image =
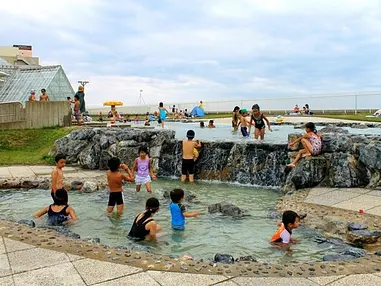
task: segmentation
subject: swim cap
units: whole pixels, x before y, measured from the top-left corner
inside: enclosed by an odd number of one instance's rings
[[[189,138],[193,139],[195,136],[195,132],[192,130],[188,130],[187,133],[186,137]]]
[[[241,109],[242,114],[249,112],[246,110],[248,109],[243,108],[245,109]]]

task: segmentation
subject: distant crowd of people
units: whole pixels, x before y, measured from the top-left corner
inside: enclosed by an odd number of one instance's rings
[[[313,115],[313,111],[312,113],[310,110],[309,104],[305,104],[302,109],[302,111],[300,111],[300,109],[298,105],[296,104],[294,107],[293,112],[294,114],[303,115]]]

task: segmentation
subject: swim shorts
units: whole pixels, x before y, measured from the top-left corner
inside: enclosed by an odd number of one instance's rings
[[[194,166],[195,164],[194,159],[182,159],[182,175],[188,175],[186,174],[193,175],[194,173]]]
[[[122,205],[124,204],[124,200],[123,193],[121,192],[110,192],[109,197],[108,206],[115,206],[115,204],[118,205]]]
[[[244,137],[248,137],[249,135],[247,129],[247,127],[241,127],[241,132]]]
[[[138,185],[146,185],[144,184],[149,183],[151,182],[151,178],[149,174],[148,176],[144,177],[136,176],[135,180],[135,184]]]
[[[175,230],[180,231],[184,231],[185,230],[185,226],[178,226],[172,225],[172,229]]]

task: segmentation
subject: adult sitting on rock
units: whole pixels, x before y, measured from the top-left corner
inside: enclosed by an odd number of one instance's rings
[[[290,147],[301,142],[304,148],[300,150],[299,150],[298,154],[293,162],[287,165],[289,167],[295,167],[297,162],[303,157],[311,156],[315,156],[320,154],[322,149],[322,140],[319,134],[318,134],[314,123],[310,122],[305,125],[306,133],[306,134],[299,138],[289,144],[289,148]]]

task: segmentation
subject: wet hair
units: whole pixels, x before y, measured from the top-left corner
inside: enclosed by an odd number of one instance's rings
[[[176,189],[178,188],[174,189],[170,192],[170,197],[172,202],[175,203],[179,203],[184,196],[185,195],[184,190],[180,189]]]
[[[66,156],[62,154],[57,154],[55,157],[55,161],[57,164],[60,160],[64,159],[62,160],[66,160]]]
[[[108,166],[111,172],[116,172],[118,170],[121,163],[119,158],[115,157],[112,157],[112,158],[108,160]]]
[[[195,132],[192,130],[188,130],[186,136],[188,139],[193,139],[195,136]]]
[[[143,221],[145,220],[144,217],[146,218],[150,217],[153,213],[155,213],[159,210],[160,204],[159,200],[157,198],[151,197],[153,198],[149,198],[146,202],[146,210],[142,219],[144,219]]]
[[[254,104],[252,107],[252,110],[256,109],[256,110],[260,111],[260,108],[258,104]]]
[[[305,106],[308,110],[309,108],[309,104],[305,104]]]
[[[203,121],[200,121],[200,127],[203,128],[205,127],[205,125]]]
[[[233,110],[233,112],[235,112],[241,109],[240,108],[239,106],[235,106]]]
[[[75,95],[74,98],[79,100],[79,96],[77,95]]]
[[[294,224],[297,218],[301,219],[300,218],[300,217],[296,212],[292,211],[285,211],[282,216],[282,222],[285,227],[286,227],[290,224]]]
[[[312,122],[308,122],[307,124],[306,122],[305,128],[308,129],[309,129],[316,134],[317,132],[317,130],[315,124]]]
[[[46,89],[42,88],[44,89],[41,89],[41,92],[46,92]]]
[[[143,152],[147,154],[148,154],[148,150],[147,147],[143,146],[140,146],[138,150],[139,155],[141,153],[139,152]]]
[[[209,124],[214,124],[214,120],[209,120]]]
[[[159,107],[163,107],[163,102],[160,102],[159,105]]]
[[[67,205],[68,203],[68,195],[66,190],[64,189],[57,189],[53,197],[54,205]]]

